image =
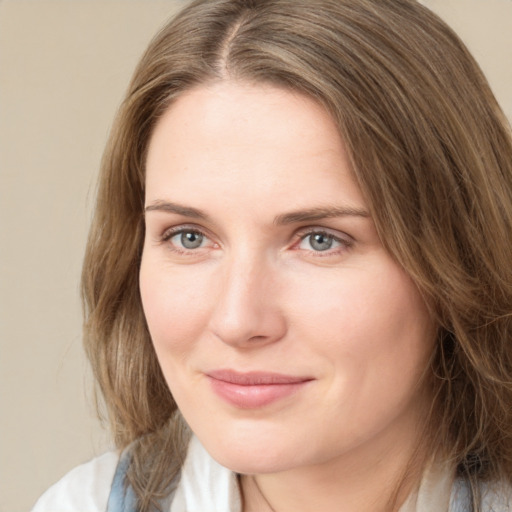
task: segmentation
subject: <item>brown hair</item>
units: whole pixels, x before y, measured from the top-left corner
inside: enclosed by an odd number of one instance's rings
[[[142,58],[117,117],[103,160],[95,214],[90,233],[83,272],[83,296],[86,310],[85,345],[106,404],[116,442],[120,448],[134,442],[130,479],[144,511],[165,491],[179,469],[186,444],[187,431],[172,420],[176,406],[161,373],[144,320],[138,286],[138,275],[144,232],[143,216],[145,155],[154,125],[175,98],[195,85],[228,79],[270,83],[305,93],[324,105],[336,122],[350,154],[358,182],[369,203],[378,232],[387,249],[415,280],[439,327],[438,342],[432,358],[433,404],[429,424],[428,451],[440,451],[453,460],[472,485],[478,510],[478,480],[510,480],[512,467],[512,146],[510,128],[498,106],[481,71],[459,38],[429,10],[412,0],[198,0],[187,7],[157,35]]]

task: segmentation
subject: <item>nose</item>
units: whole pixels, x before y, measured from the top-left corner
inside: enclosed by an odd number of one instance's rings
[[[286,332],[286,322],[284,314],[279,302],[278,280],[276,276],[276,271],[271,269],[271,265],[258,261],[254,258],[243,258],[237,261],[226,262],[225,267],[216,269],[220,272],[219,279],[220,283],[209,325],[211,333],[225,343],[240,348],[259,347],[282,339]]]

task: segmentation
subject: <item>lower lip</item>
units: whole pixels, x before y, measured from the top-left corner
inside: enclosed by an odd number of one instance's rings
[[[246,409],[252,409],[264,407],[294,394],[306,385],[309,381],[305,381],[281,384],[245,385],[235,384],[210,377],[209,379],[214,392],[225,401],[236,407]]]

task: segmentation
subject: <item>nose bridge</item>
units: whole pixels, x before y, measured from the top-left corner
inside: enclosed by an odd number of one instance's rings
[[[216,336],[226,343],[238,345],[256,341],[271,341],[279,339],[284,333],[284,321],[275,293],[275,271],[271,261],[260,252],[247,250],[242,250],[229,256],[220,269],[218,296],[211,319],[211,329]]]
[[[258,302],[258,291],[264,287],[265,269],[266,265],[261,260],[261,258],[257,258],[250,256],[242,255],[235,257],[231,263],[225,271],[223,282],[223,288],[227,302],[233,300],[235,303],[242,304],[246,301],[255,303]]]

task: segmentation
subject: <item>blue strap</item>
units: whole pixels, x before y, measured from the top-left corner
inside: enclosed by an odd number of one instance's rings
[[[137,512],[136,504],[137,502],[135,494],[131,486],[124,482],[131,460],[131,455],[129,450],[125,450],[121,455],[115,472],[107,506],[106,512]]]
[[[122,453],[115,472],[107,505],[106,512],[138,512],[137,507],[137,500],[133,489],[126,480],[126,477],[132,458],[129,446]],[[171,484],[171,491],[165,499],[159,501],[159,506],[162,511],[169,511],[176,489],[180,477],[180,473],[178,473]]]

